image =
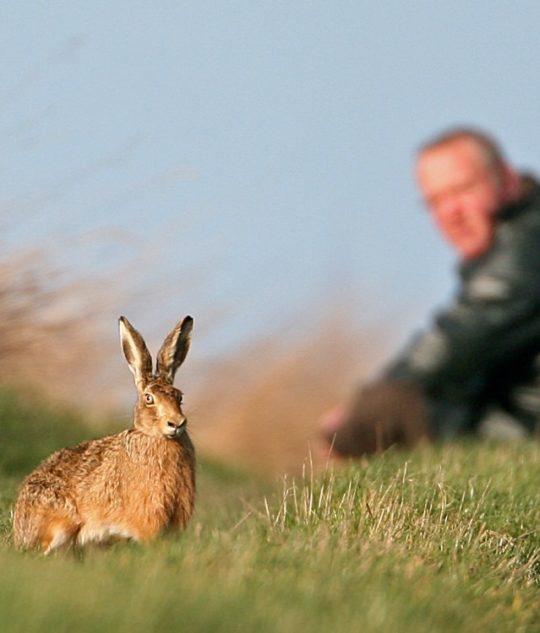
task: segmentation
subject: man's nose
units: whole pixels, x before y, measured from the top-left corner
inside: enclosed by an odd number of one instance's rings
[[[440,220],[444,223],[448,223],[452,224],[457,222],[458,223],[461,221],[463,213],[462,207],[458,200],[450,200],[442,204],[438,207],[436,213]]]
[[[456,215],[459,211],[461,206],[459,200],[454,197],[450,196],[445,199],[438,204],[437,212],[448,217]]]

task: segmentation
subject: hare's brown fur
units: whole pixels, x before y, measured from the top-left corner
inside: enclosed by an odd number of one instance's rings
[[[46,460],[24,480],[15,507],[13,528],[15,545],[20,548],[40,548],[47,553],[65,545],[107,541],[117,537],[144,541],[152,538],[165,529],[180,529],[185,527],[193,512],[195,492],[195,451],[185,428],[187,422],[181,410],[181,392],[172,386],[175,370],[184,359],[188,348],[192,320],[188,317],[176,327],[166,340],[158,356],[157,375],[151,374],[151,360],[143,340],[124,318],[121,327],[123,349],[134,374],[139,393],[133,429],[57,451]]]

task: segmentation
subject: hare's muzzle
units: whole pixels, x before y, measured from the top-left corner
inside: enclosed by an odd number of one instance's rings
[[[169,420],[167,423],[168,436],[174,438],[181,436],[185,430],[187,426],[187,421],[185,418],[178,422]]]

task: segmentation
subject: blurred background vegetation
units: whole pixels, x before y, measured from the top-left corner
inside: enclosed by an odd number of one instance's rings
[[[0,385],[21,390],[23,401],[40,398],[70,409],[96,434],[104,423],[119,428],[129,425],[134,390],[117,341],[116,317],[125,313],[155,351],[172,324],[187,312],[195,318],[194,341],[188,362],[176,378],[185,395],[193,436],[201,453],[268,473],[297,472],[315,439],[318,417],[382,365],[452,287],[451,257],[420,210],[410,171],[410,156],[419,141],[443,126],[464,121],[492,129],[507,150],[512,163],[537,166],[536,109],[523,107],[515,117],[515,95],[528,94],[532,104],[537,87],[530,75],[538,49],[536,5],[515,8],[502,4],[486,12],[481,3],[412,7],[315,3],[275,7],[241,2],[235,9],[191,3],[139,3],[126,11],[123,3],[50,5],[32,1],[2,5],[0,27],[6,63],[0,71],[0,227]],[[505,26],[505,48],[499,43],[501,23]],[[501,75],[505,77],[505,91],[498,89]]]

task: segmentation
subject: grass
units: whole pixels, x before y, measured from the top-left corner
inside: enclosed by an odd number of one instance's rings
[[[471,631],[540,631],[540,550],[539,517],[540,445],[531,442],[502,445],[462,444],[422,449],[408,454],[391,451],[384,456],[313,476],[308,465],[304,478],[268,483],[241,471],[203,460],[200,464],[198,510],[188,530],[179,537],[164,537],[146,547],[123,543],[106,550],[90,549],[81,556],[55,556],[48,558],[14,552],[9,542],[9,511],[19,479],[31,464],[14,457],[15,448],[6,443],[7,462],[0,455],[0,631],[259,631]],[[64,443],[64,432],[88,434],[87,429],[68,416],[53,426],[59,433],[50,435],[50,443]],[[36,461],[52,447],[27,439],[28,461]],[[16,401],[13,411],[24,418]]]

